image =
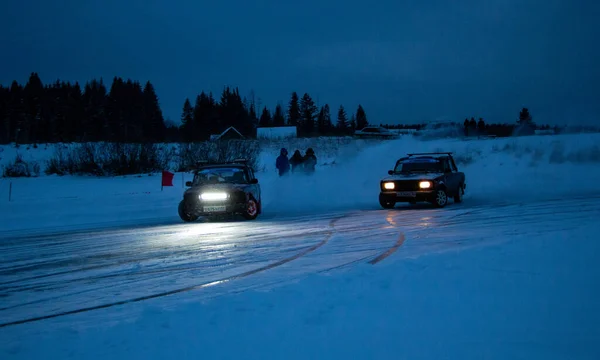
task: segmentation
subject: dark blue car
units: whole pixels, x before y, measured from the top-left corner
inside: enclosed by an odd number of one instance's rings
[[[191,187],[184,192],[183,199],[180,203],[178,209],[179,215],[183,221],[188,222],[196,221],[200,216],[240,215],[249,220],[255,220],[262,212],[261,189],[253,170],[247,164],[245,160],[236,160],[231,162],[215,164],[205,163],[195,170],[193,180],[186,182],[186,186]]]

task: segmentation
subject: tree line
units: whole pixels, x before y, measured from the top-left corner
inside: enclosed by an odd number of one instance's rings
[[[152,84],[148,81],[143,87],[139,82],[115,77],[109,90],[102,80],[91,80],[83,88],[77,83],[58,81],[44,86],[37,73],[32,73],[24,86],[14,81],[9,88],[0,86],[0,142],[5,144],[10,142],[23,143],[82,142],[112,141],[117,142],[156,142],[164,139],[166,128],[156,93]]]
[[[32,73],[24,86],[15,81],[8,87],[0,86],[0,143],[30,144],[64,142],[104,142],[143,143],[204,141],[232,126],[248,138],[254,138],[258,127],[296,126],[298,137],[351,135],[355,130],[370,126],[364,109],[360,104],[350,115],[342,105],[333,114],[328,104],[319,107],[308,93],[301,95],[293,91],[286,105],[279,104],[272,110],[265,106],[259,109],[255,101],[241,96],[237,88],[225,87],[217,100],[212,93],[201,92],[192,102],[188,97],[183,103],[180,126],[165,120],[153,85],[148,81],[142,86],[140,82],[114,77],[109,89],[101,79],[89,81],[82,88],[79,84],[60,81],[44,85],[36,72]],[[466,136],[480,135],[511,136],[517,130],[522,134],[530,133],[535,129],[550,129],[548,125],[538,126],[533,122],[529,110],[523,107],[516,124],[487,124],[481,117],[477,122],[474,117],[465,119],[464,130]],[[422,129],[438,126],[429,124],[397,125],[382,125],[389,129]]]
[[[272,127],[295,126],[297,130],[297,135],[301,137],[347,135],[368,125],[366,113],[363,107],[359,104],[355,113],[349,117],[344,107],[340,106],[337,111],[337,119],[333,120],[329,104],[318,107],[310,95],[306,93],[300,98],[297,92],[292,93],[286,109],[279,103],[272,112],[266,105],[260,111],[260,116],[256,110],[256,103],[241,96],[237,88],[225,87],[218,102],[211,93],[201,92],[196,98],[193,105],[188,97],[183,104],[181,120],[182,141],[203,140],[208,140],[212,134],[220,133],[232,125],[245,136],[254,138],[258,127]]]
[[[477,119],[473,117],[465,119],[462,125],[464,136],[468,137],[473,136],[487,136],[508,137],[516,135],[531,135],[537,130],[552,130],[556,133],[560,133],[565,130],[559,126],[541,125],[537,125],[533,120],[528,108],[522,108],[515,123],[488,123],[481,117]],[[445,127],[460,128],[461,124],[454,122],[449,123],[421,124],[402,124],[390,125],[382,124],[379,126],[389,129],[405,129],[424,130],[429,129],[436,130]],[[589,128],[582,128],[577,131],[594,131],[597,129]]]
[[[184,101],[180,126],[165,121],[154,87],[150,81],[145,83],[114,77],[109,89],[103,80],[90,80],[82,88],[78,82],[72,83],[58,80],[50,84],[43,84],[37,73],[32,73],[24,86],[15,81],[8,87],[0,85],[0,143],[28,144],[66,142],[100,142],[149,143],[179,141],[199,141],[208,140],[212,134],[218,134],[232,126],[249,138],[256,137],[256,127],[273,126],[297,126],[299,136],[346,135],[368,125],[365,109],[359,105],[355,113],[349,116],[343,106],[338,107],[337,117],[333,121],[329,104],[318,107],[307,92],[300,98],[296,92],[292,92],[287,108],[277,105],[273,112],[264,106],[257,115],[256,103],[241,96],[237,88],[225,87],[219,99],[215,99],[211,93],[201,92],[192,104],[189,98]]]

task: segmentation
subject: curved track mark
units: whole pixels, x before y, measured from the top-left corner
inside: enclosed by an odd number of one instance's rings
[[[389,249],[385,252],[379,255],[375,258],[369,261],[368,263],[372,265],[374,265],[388,257],[402,246],[405,240],[405,236],[404,233],[401,233],[397,242]]]
[[[248,276],[274,268],[290,262],[318,249],[327,243],[334,234],[335,223],[348,215],[343,215],[331,220],[329,223],[330,230],[326,237],[320,242],[301,252],[289,257],[259,268],[235,275],[230,276],[226,278],[205,283],[186,287],[164,292],[116,302],[68,311],[61,312],[37,317],[30,318],[4,323],[0,323],[0,328],[15,325],[39,321],[58,317],[80,313],[133,303],[156,298],[163,297],[189,291],[206,288],[234,280],[244,278]]]

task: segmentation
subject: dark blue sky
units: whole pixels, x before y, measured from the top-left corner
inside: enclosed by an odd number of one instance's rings
[[[239,86],[241,94],[249,96],[252,90],[262,104],[272,108],[279,102],[286,104],[292,91],[310,94],[322,104],[329,102],[333,115],[341,103],[352,113],[361,102],[371,123],[409,123],[442,119],[462,121],[467,116],[483,117],[490,122],[514,122],[522,105],[528,107],[537,123],[600,123],[600,24],[600,2],[592,0],[553,0],[367,1],[345,0],[264,1],[232,0],[227,1],[81,0],[44,1],[23,0],[2,4],[0,50],[0,83],[7,85],[14,79],[24,83],[33,70],[47,83],[58,79],[83,83],[92,78],[103,77],[109,86],[114,76],[154,82],[166,118],[178,122],[185,97],[194,98],[202,89],[220,95],[224,85]]]

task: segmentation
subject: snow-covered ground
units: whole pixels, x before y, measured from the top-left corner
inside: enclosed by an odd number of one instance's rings
[[[313,177],[278,178],[272,170],[279,143],[261,157],[266,170],[258,174],[264,197],[264,215],[254,222],[181,224],[175,210],[182,193],[182,174],[176,174],[174,186],[160,189],[160,176],[106,178],[45,176],[25,179],[2,179],[0,189],[7,199],[0,201],[0,356],[4,359],[64,358],[293,359],[319,358],[496,359],[599,359],[600,322],[597,254],[600,208],[600,193],[595,183],[600,174],[599,136],[591,134],[466,141],[421,141],[408,137],[381,143],[346,143],[322,156],[314,145],[321,166]],[[378,183],[397,158],[409,152],[453,151],[467,177],[466,201],[440,209],[400,206],[394,210],[381,210],[377,201]],[[7,201],[10,182],[13,190],[11,203]]]

